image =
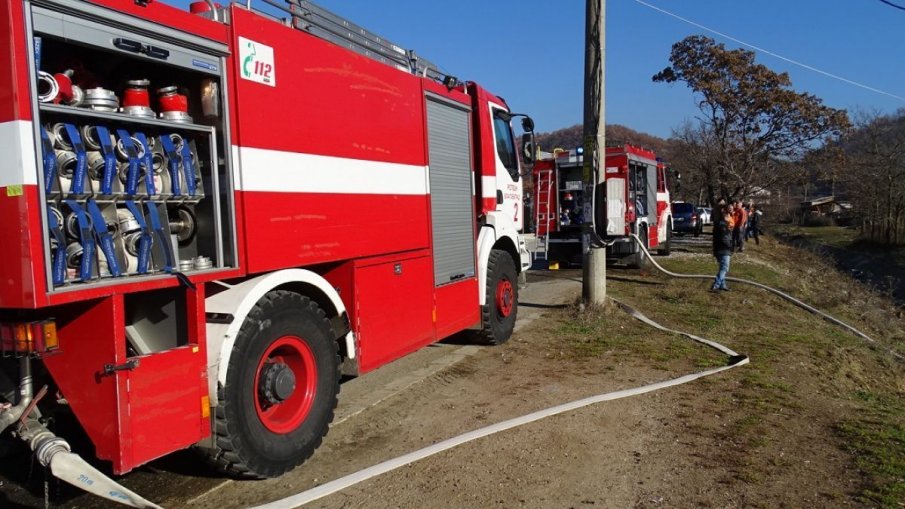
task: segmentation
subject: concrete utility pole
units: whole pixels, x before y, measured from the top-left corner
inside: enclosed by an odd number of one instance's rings
[[[586,48],[584,102],[584,146],[583,173],[586,197],[596,190],[590,211],[585,208],[585,218],[594,218],[594,222],[586,226],[582,244],[585,248],[583,264],[583,300],[589,304],[602,304],[606,297],[606,248],[591,241],[594,237],[592,231],[597,221],[601,220],[603,215],[596,213],[595,208],[605,206],[603,202],[605,189],[602,185],[605,173],[605,0],[586,0]],[[606,224],[597,226],[598,231],[604,231]]]

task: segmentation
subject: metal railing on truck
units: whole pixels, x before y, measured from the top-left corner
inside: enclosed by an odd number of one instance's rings
[[[284,13],[289,14],[289,18],[277,19],[292,27],[351,50],[362,55],[403,71],[450,84],[458,83],[455,78],[443,72],[432,62],[416,54],[414,50],[407,50],[380,36],[326,9],[306,0],[287,0],[283,3],[273,0],[258,0]],[[253,7],[250,0],[243,2],[234,2],[248,9],[269,17],[275,17],[270,13]]]

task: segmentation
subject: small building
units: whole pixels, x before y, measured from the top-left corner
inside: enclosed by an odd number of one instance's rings
[[[806,224],[817,218],[825,218],[837,224],[850,217],[852,208],[851,203],[837,200],[836,197],[831,195],[817,198],[801,202],[800,209],[801,223]]]

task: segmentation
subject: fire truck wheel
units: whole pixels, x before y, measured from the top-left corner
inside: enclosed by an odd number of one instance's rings
[[[648,261],[647,257],[644,251],[639,247],[637,252],[629,257],[628,267],[634,269],[639,269],[644,267]],[[642,228],[640,228],[639,237],[645,248],[649,248],[647,229],[646,225]]]
[[[219,403],[215,415],[215,448],[207,453],[216,468],[234,476],[258,478],[279,476],[304,462],[320,444],[334,415],[339,389],[339,356],[331,326],[322,309],[308,298],[292,292],[278,290],[267,293],[249,313],[237,336],[227,368],[226,383],[219,390]]]
[[[670,219],[667,224],[666,233],[666,238],[664,242],[660,244],[660,246],[658,249],[658,254],[662,256],[669,256],[671,252],[672,228],[672,222]]]
[[[488,266],[486,296],[486,303],[482,308],[482,329],[479,335],[483,341],[492,345],[498,345],[507,341],[513,332],[518,310],[518,285],[516,268],[513,259],[507,252],[495,249],[490,252]]]

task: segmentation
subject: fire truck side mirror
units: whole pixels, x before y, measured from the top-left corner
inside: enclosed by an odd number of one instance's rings
[[[522,119],[522,129],[527,133],[533,133],[535,128],[534,124],[533,119],[525,115]]]
[[[529,165],[534,163],[536,158],[536,153],[534,136],[534,132],[525,132],[522,136],[522,159],[524,163]]]

